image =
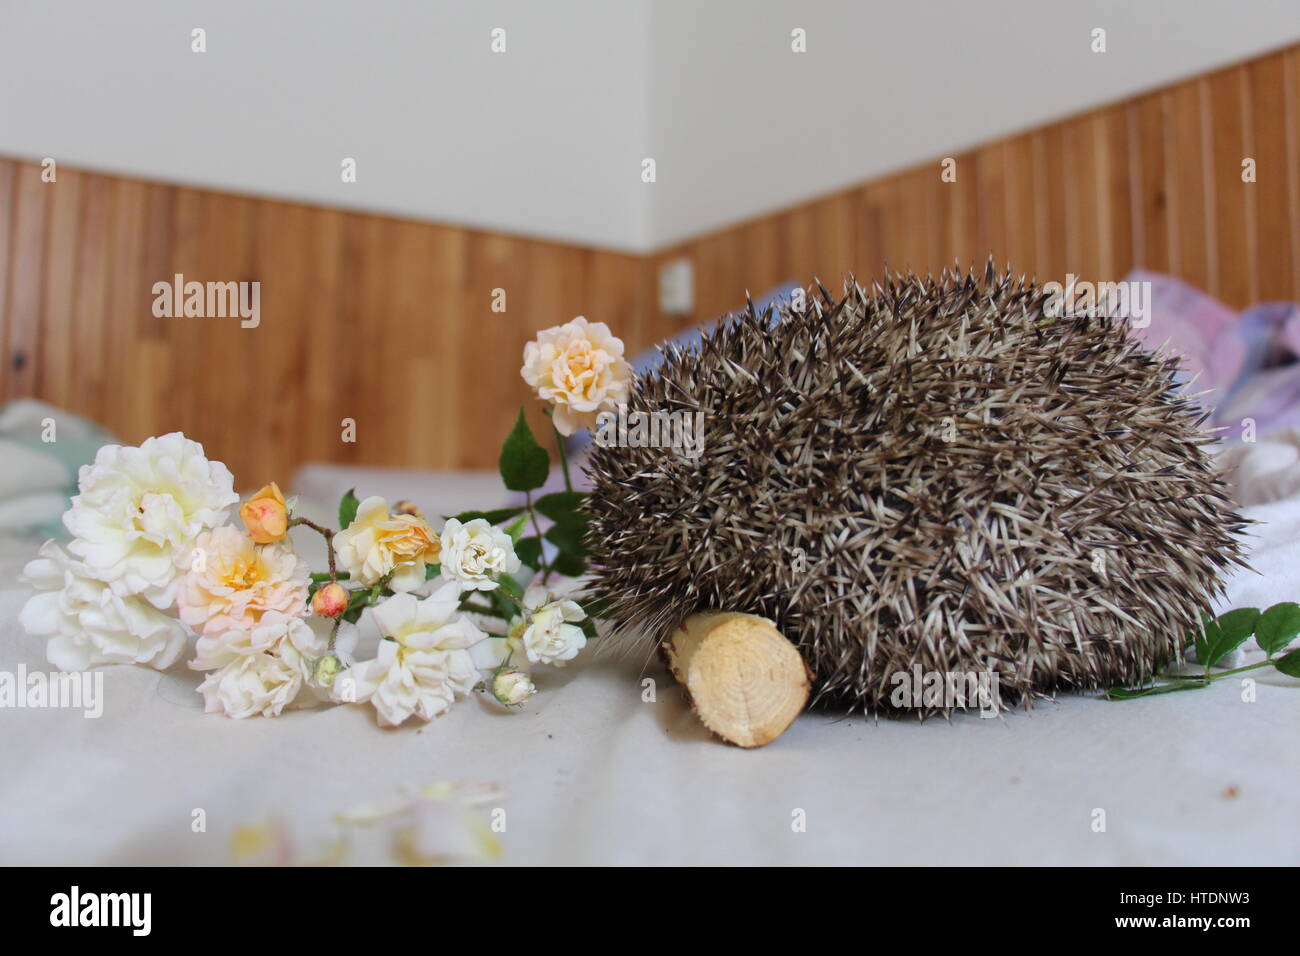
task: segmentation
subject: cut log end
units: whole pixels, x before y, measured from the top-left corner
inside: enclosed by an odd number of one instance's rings
[[[763,746],[784,732],[806,705],[810,690],[810,674],[797,648],[780,633],[772,622],[759,616],[735,612],[712,612],[693,615],[665,644],[665,653],[673,674],[687,690],[694,709],[707,728],[724,739],[746,749]]]

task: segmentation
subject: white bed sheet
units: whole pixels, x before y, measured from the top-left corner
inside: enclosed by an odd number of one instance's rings
[[[330,832],[333,813],[393,792],[448,780],[498,782],[504,790],[503,862],[601,864],[1300,864],[1300,780],[1293,741],[1300,718],[1300,688],[1294,680],[1260,671],[1257,702],[1244,703],[1236,683],[1121,704],[1073,695],[995,720],[880,721],[805,713],[781,739],[761,750],[743,751],[709,739],[656,661],[605,652],[562,670],[542,670],[539,695],[521,713],[503,714],[473,699],[428,725],[381,730],[368,707],[337,707],[240,722],[202,714],[197,675],[179,667],[165,674],[125,665],[106,669],[106,712],[96,720],[68,710],[0,709],[0,863],[173,864],[230,862],[234,829],[277,814],[306,839]],[[1230,602],[1264,605],[1300,594],[1300,497],[1248,510],[1263,522],[1253,560],[1261,575],[1242,573],[1231,581]],[[42,641],[23,634],[15,618],[26,591],[14,579],[37,542],[3,537],[0,547],[0,670],[47,669]],[[643,677],[656,681],[656,703],[643,701]],[[196,808],[206,814],[206,833],[191,829]],[[499,494],[490,477],[478,477],[482,495]],[[1105,833],[1092,828],[1098,808],[1106,812]],[[327,515],[333,500],[306,505]],[[801,810],[807,829],[792,827]]]

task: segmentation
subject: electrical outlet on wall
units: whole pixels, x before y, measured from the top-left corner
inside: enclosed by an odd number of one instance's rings
[[[693,261],[685,256],[667,261],[659,268],[659,290],[660,312],[670,315],[688,315],[694,313],[693,274]]]

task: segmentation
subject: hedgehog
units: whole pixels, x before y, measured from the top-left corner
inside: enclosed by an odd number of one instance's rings
[[[716,325],[695,347],[665,346],[661,366],[637,377],[621,414],[678,419],[703,413],[704,432],[693,453],[627,441],[594,448],[588,460],[592,593],[605,605],[615,638],[635,634],[660,644],[696,611],[727,608],[767,617],[798,647],[812,677],[812,704],[848,712],[897,713],[898,674],[995,675],[1002,708],[1052,695],[1142,682],[1183,653],[1188,632],[1204,619],[1230,565],[1244,566],[1239,537],[1245,526],[1214,467],[1205,412],[1181,380],[1176,358],[1146,351],[1128,335],[1125,320],[1053,308],[1043,286],[989,267],[945,270],[940,277],[888,273],[867,291],[850,276],[837,300],[818,282],[773,313],[749,308]],[[922,717],[955,709],[947,699],[908,705]]]

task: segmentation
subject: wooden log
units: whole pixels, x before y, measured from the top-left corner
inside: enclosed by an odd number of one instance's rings
[[[666,660],[676,679],[685,687],[693,707],[706,728],[724,739],[745,749],[763,746],[782,734],[806,705],[810,690],[810,674],[797,648],[778,631],[772,621],[755,615],[736,612],[706,612],[692,615],[664,645]]]

